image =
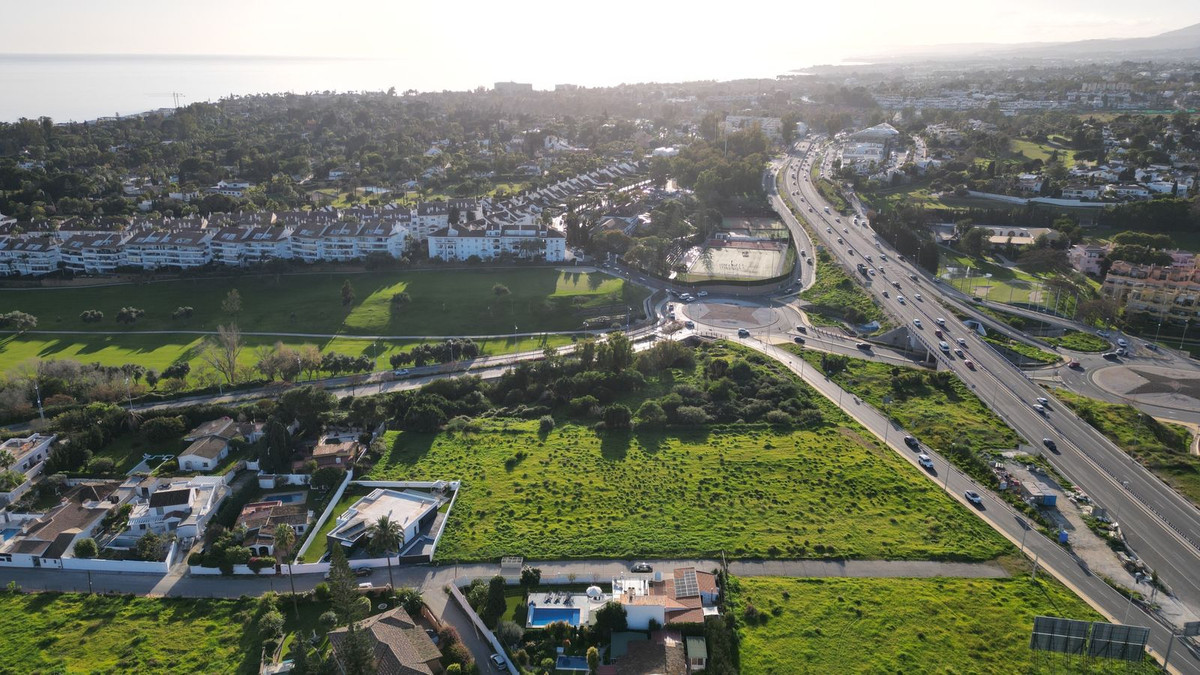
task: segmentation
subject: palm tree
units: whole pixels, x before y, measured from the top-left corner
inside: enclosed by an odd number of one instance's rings
[[[284,523],[279,523],[274,531],[273,554],[277,564],[287,563],[294,607],[297,619],[299,619],[298,603],[296,599],[296,593],[294,585],[294,577],[292,573],[291,554],[296,541],[296,535],[291,525]]]
[[[389,516],[384,515],[368,526],[367,534],[370,539],[368,548],[374,554],[383,553],[387,559],[389,583],[393,589],[395,588],[392,576],[391,551],[398,548],[403,538],[403,531],[400,524],[390,520]]]

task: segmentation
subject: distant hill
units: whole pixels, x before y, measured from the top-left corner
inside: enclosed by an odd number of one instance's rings
[[[1200,23],[1150,37],[1132,38],[1095,39],[1060,43],[1042,42],[1007,44],[980,43],[976,44],[953,44],[916,47],[865,57],[860,60],[874,63],[894,61],[939,60],[984,57],[1034,59],[1094,59],[1098,60],[1125,59],[1166,58],[1181,60],[1200,58]]]

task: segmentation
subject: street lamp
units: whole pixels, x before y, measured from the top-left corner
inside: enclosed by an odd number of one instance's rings
[[[1184,346],[1184,339],[1186,335],[1187,330],[1190,324],[1190,319],[1185,319],[1185,326],[1180,340],[1179,349],[1183,350]]]

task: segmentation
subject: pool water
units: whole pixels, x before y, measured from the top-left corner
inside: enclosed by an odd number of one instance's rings
[[[302,502],[306,499],[306,495],[302,492],[292,492],[288,493],[278,493],[266,495],[263,496],[262,501],[278,501],[282,503],[293,503]]]
[[[580,618],[580,608],[549,607],[531,607],[529,611],[529,627],[543,627],[556,622],[565,622],[572,626],[578,626]]]
[[[0,542],[6,541],[16,535],[20,533],[20,528],[6,528],[0,531]]]

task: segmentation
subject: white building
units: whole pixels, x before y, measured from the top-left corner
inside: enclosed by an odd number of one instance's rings
[[[402,535],[398,550],[402,551],[407,545],[414,540],[421,529],[430,525],[436,516],[441,500],[431,495],[410,491],[400,492],[392,489],[376,488],[371,493],[355,502],[337,519],[335,527],[328,534],[329,546],[338,545],[350,548],[357,544],[366,534],[369,525],[384,516],[401,527]]]
[[[449,224],[449,205],[445,202],[421,202],[412,216],[412,226],[410,234],[415,241],[423,241],[436,231],[446,228]]]
[[[0,445],[0,453],[9,452],[15,460],[6,469],[22,476],[24,480],[19,484],[6,489],[0,488],[0,507],[20,498],[23,493],[28,490],[32,483],[42,472],[56,435],[33,434],[23,438],[11,438]]]
[[[1061,197],[1065,199],[1092,200],[1099,199],[1103,191],[1103,187],[1083,184],[1072,184],[1063,188]]]
[[[124,250],[126,264],[144,269],[155,269],[165,267],[190,268],[203,266],[212,260],[210,241],[213,233],[201,229],[197,230],[149,230],[134,234],[125,244]]]
[[[210,244],[213,260],[224,265],[241,266],[259,263],[274,259],[290,259],[292,255],[289,243],[292,228],[287,226],[269,226],[238,227],[234,226],[222,228],[212,237]]]
[[[225,496],[228,489],[219,477],[199,476],[198,477],[169,479],[148,478],[137,486],[129,519],[129,532],[137,538],[149,532],[164,534],[173,532],[181,539],[195,538],[203,535],[208,522]]]
[[[1067,252],[1068,260],[1073,268],[1085,274],[1099,275],[1101,270],[1100,264],[1108,252],[1108,247],[1092,244],[1077,244],[1070,247]]]
[[[0,276],[41,276],[57,270],[61,259],[59,241],[48,234],[39,236],[23,237],[8,236],[0,238]]]
[[[447,260],[465,261],[474,255],[483,260],[490,260],[505,254],[524,259],[541,259],[551,262],[562,262],[566,255],[566,239],[564,234],[556,230],[536,225],[507,225],[489,222],[473,226],[452,226],[437,232],[428,237],[429,257]]]
[[[77,273],[94,274],[111,274],[126,263],[124,253],[124,244],[132,235],[126,232],[89,232],[72,233],[60,246],[61,259],[64,267]]]

